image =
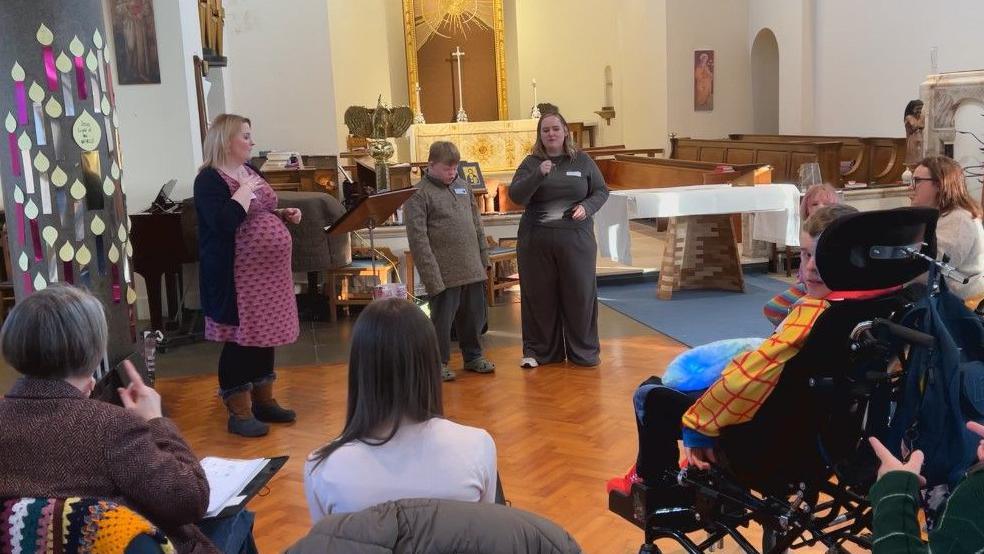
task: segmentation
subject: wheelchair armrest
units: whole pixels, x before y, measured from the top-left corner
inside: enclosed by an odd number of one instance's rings
[[[876,318],[872,320],[872,327],[878,329],[883,329],[890,334],[899,338],[908,343],[931,348],[935,345],[935,338],[931,335],[927,334],[893,322],[884,318]]]

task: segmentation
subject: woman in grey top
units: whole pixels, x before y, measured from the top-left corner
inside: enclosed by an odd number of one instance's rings
[[[566,122],[560,113],[553,112],[544,115],[538,122],[537,137],[532,153],[518,167],[509,189],[510,199],[526,207],[518,231],[518,259],[521,288],[521,306],[523,345],[522,367],[527,368],[568,360],[578,365],[593,366],[600,362],[600,346],[597,327],[596,245],[592,217],[606,201],[609,192],[600,171],[592,159],[574,146]]]

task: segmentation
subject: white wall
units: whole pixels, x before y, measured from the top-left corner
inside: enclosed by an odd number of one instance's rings
[[[702,138],[717,138],[752,127],[750,66],[748,30],[749,0],[666,0],[667,36],[668,130],[678,135]],[[715,51],[714,70],[714,110],[705,112],[695,112],[693,105],[694,50],[710,49]]]
[[[172,178],[179,180],[173,195],[176,200],[191,196],[193,179],[202,160],[192,57],[201,54],[200,33],[196,0],[154,0],[154,6],[161,78],[161,84],[143,85],[119,85],[114,63],[113,75],[120,126],[120,140],[123,159],[123,187],[127,197],[127,211],[132,214],[147,209],[164,182]],[[108,2],[103,2],[107,29],[113,28],[108,9]],[[110,57],[116,59],[112,40],[106,40],[111,52]]]
[[[622,140],[608,143],[623,143],[630,148],[666,148],[668,157],[667,97],[667,71],[666,2],[662,0],[622,0],[618,18],[619,53],[614,66],[617,96],[616,107],[617,118],[622,126]]]
[[[814,0],[751,0],[749,4],[748,23],[748,52],[761,29],[770,29],[775,35],[779,53],[779,132],[785,134],[811,134],[814,124]]]
[[[757,33],[753,40],[750,56],[752,86],[753,132],[765,134],[779,134],[779,93],[780,89],[779,68],[780,60],[778,46],[775,36],[770,29],[764,28]]]
[[[224,53],[229,59],[226,78],[228,110],[249,117],[253,123],[256,152],[267,150],[296,151],[307,154],[332,154],[338,152],[333,73],[328,9],[325,0],[292,0],[288,3],[265,0],[225,0],[226,17],[224,39]]]
[[[816,116],[815,131],[820,134],[836,134],[904,137],[903,113],[906,102],[919,97],[919,85],[931,71],[930,48],[938,47],[938,71],[944,72],[984,68],[984,3],[977,0],[941,0],[932,4],[919,0],[823,0],[816,3]]]

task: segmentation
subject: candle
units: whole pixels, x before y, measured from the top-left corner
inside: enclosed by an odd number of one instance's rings
[[[43,239],[48,246],[47,250],[48,254],[48,278],[49,282],[53,283],[58,281],[57,261],[57,253],[54,247],[58,237],[58,231],[55,227],[47,226],[42,231],[42,235]]]
[[[19,187],[15,186],[14,188],[15,210],[15,216],[17,224],[17,233],[18,245],[23,248],[25,241],[24,206],[25,196]]]
[[[72,81],[70,75],[72,68],[72,61],[61,51],[56,61],[56,67],[60,74],[60,80],[62,87],[62,94],[65,107],[65,116],[75,116],[74,99],[74,95]]]
[[[104,239],[103,234],[106,228],[105,224],[98,214],[95,214],[90,225],[90,229],[95,238],[95,243],[97,268],[100,275],[105,275],[105,259]]]
[[[53,38],[52,32],[43,24],[41,24],[36,34],[36,39],[42,46],[42,55],[48,89],[50,92],[54,93],[58,91],[58,77],[52,48]]]
[[[107,257],[111,265],[111,284],[112,298],[114,303],[119,303],[121,299],[121,293],[119,277],[119,271],[117,263],[119,259],[119,252],[115,244],[112,244],[108,252]]]
[[[41,239],[39,225],[37,218],[39,214],[38,208],[33,199],[29,199],[24,209],[24,213],[28,219],[29,223],[32,241],[34,257],[35,262],[40,262],[43,258]]]
[[[43,146],[47,144],[47,135],[45,129],[45,118],[42,103],[44,102],[45,94],[43,88],[34,81],[29,89],[29,97],[32,102],[32,109],[34,120],[36,142],[38,146]]]
[[[80,278],[81,284],[85,287],[91,287],[91,281],[90,272],[87,266],[91,260],[91,254],[84,243],[76,252],[75,259],[79,265],[80,271]]]
[[[76,35],[70,43],[69,50],[73,57],[75,71],[76,83],[78,90],[79,99],[87,99],[88,97],[86,81],[85,76],[83,56],[85,52],[85,48]]]
[[[71,284],[74,284],[74,266],[73,262],[75,254],[75,251],[70,241],[66,241],[57,254],[63,263],[63,271],[64,281]]]
[[[104,42],[99,30],[95,30],[93,36],[93,45],[94,43],[97,58],[98,68],[98,73],[101,90],[107,91],[107,85],[105,69],[104,50]]]
[[[28,124],[27,99],[25,85],[24,81],[26,77],[24,70],[20,64],[15,61],[10,73],[13,80],[15,88],[15,100],[17,116],[17,124],[24,125]]]
[[[101,103],[101,110],[104,115],[104,125],[106,134],[108,150],[112,153],[115,147],[115,142],[113,134],[111,113],[111,106],[107,95],[103,95]]]
[[[57,187],[55,193],[55,204],[61,225],[64,228],[67,224],[67,196],[64,187],[67,181],[67,175],[60,167],[56,166],[51,175],[51,182]]]
[[[7,131],[8,141],[8,145],[11,161],[11,169],[14,176],[22,176],[21,160],[18,154],[17,136],[15,135],[17,124],[13,116],[9,111],[5,119],[5,128]]]
[[[50,162],[43,152],[39,151],[34,158],[34,167],[38,172],[38,178],[41,190],[41,195],[42,213],[48,215],[52,213],[52,206],[50,184],[48,176],[48,171],[50,167]]]
[[[30,272],[29,273],[28,258],[26,254],[22,251],[18,259],[18,264],[22,277],[22,284],[25,294],[30,294],[33,290]]]
[[[130,271],[129,258],[132,254],[132,250],[127,240],[128,238],[126,228],[124,223],[120,223],[117,237],[124,249],[124,253],[121,257],[123,265],[123,275],[124,281],[128,284],[132,283],[132,275]]]
[[[30,156],[30,150],[32,146],[31,140],[25,131],[22,131],[17,143],[19,149],[21,154],[21,162],[26,184],[27,193],[32,194],[35,192],[35,186],[33,172],[33,168]]]
[[[537,89],[535,77],[533,80],[532,78],[533,96],[533,103],[535,107],[538,104],[537,95]]]
[[[123,196],[121,186],[115,183],[118,183],[121,176],[120,166],[115,161],[111,164],[110,175],[115,182],[113,189],[114,189],[113,198],[114,209],[117,220],[120,220],[127,216],[123,206]],[[106,189],[106,186],[104,182],[104,193]]]
[[[101,92],[98,80],[98,62],[94,52],[90,50],[85,59],[85,63],[90,73],[90,87],[92,91],[93,104],[93,108],[95,112],[99,113],[102,105]]]
[[[73,203],[74,224],[75,234],[75,240],[79,242],[83,241],[85,237],[84,212],[84,205],[82,201],[86,194],[86,189],[77,178],[71,187],[70,192],[71,196],[76,200]]]
[[[62,134],[61,124],[62,106],[54,96],[51,96],[45,104],[45,112],[49,119],[49,123],[51,134],[51,142],[54,152],[56,160],[64,160],[64,153],[61,146],[61,138]]]

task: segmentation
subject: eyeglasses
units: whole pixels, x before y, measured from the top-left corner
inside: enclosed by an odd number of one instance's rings
[[[916,186],[921,182],[935,182],[938,180],[931,178],[924,178],[916,177],[914,178],[913,179],[913,185]]]

